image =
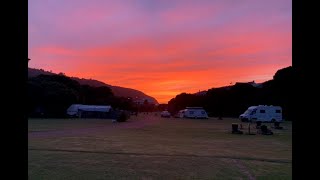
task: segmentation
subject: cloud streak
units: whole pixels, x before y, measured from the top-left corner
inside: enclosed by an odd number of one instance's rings
[[[138,89],[154,97],[161,103],[165,103],[179,93],[184,92],[192,93],[214,87],[227,85],[231,82],[255,80],[259,82],[271,79],[276,70],[291,65],[292,53],[292,30],[291,1],[284,0],[278,1],[259,1],[245,0],[240,2],[236,1],[227,1],[203,0],[199,1],[189,0],[170,0],[156,1],[152,0],[94,1],[65,1],[59,0],[51,1],[30,0],[29,5],[29,56],[32,60],[28,66],[59,72],[64,72],[68,75],[100,80],[109,84]]]

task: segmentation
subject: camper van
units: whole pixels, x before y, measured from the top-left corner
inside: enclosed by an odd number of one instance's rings
[[[282,108],[279,106],[257,105],[259,106],[252,106],[247,109],[244,113],[239,116],[239,118],[242,122],[251,121],[271,122],[279,122],[283,120],[282,117]]]
[[[186,107],[186,109],[182,110],[179,111],[179,115],[182,119],[182,117],[189,118],[197,118],[195,119],[200,118],[198,119],[203,118],[207,119],[208,117],[208,116],[205,110],[201,107]]]
[[[179,112],[175,114],[174,117],[177,118],[183,118],[184,116],[184,111],[186,110],[182,109],[184,110],[177,111]]]

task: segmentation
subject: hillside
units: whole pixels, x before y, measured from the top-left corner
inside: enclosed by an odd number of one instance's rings
[[[139,101],[146,99],[150,102],[152,102],[156,104],[158,104],[157,100],[154,98],[150,96],[149,96],[142,92],[134,89],[117,86],[113,86],[97,80],[91,79],[87,79],[75,77],[69,77],[74,80],[75,80],[81,84],[82,85],[87,85],[95,87],[105,86],[110,87],[112,91],[115,96],[124,97],[130,97],[134,100],[141,100]],[[54,73],[40,69],[28,68],[28,77],[35,77],[41,74],[50,75],[54,75],[57,73]]]
[[[209,112],[211,116],[237,117],[249,107],[255,105],[270,105],[281,106],[283,110],[283,119],[293,119],[292,100],[292,96],[289,94],[296,88],[297,84],[301,84],[301,75],[299,71],[291,66],[278,70],[273,77],[273,79],[260,83],[255,83],[254,81],[248,82],[237,82],[233,85],[209,89],[206,91],[202,91],[192,94],[182,93],[171,99],[168,103],[168,109],[171,113],[175,113],[186,107],[199,106],[203,107]]]

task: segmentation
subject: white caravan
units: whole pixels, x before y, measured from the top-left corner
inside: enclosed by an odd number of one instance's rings
[[[98,112],[108,112],[112,109],[111,106],[95,105],[88,105],[76,104],[72,104],[67,110],[67,114],[70,116],[74,117],[78,117],[81,116],[81,111],[85,111]]]
[[[283,120],[282,117],[282,108],[279,106],[275,106],[269,105],[271,106],[263,105],[259,105],[257,106],[252,106],[247,109],[244,113],[239,116],[239,119],[243,122],[248,121],[252,121],[271,122],[279,122]]]
[[[207,119],[208,117],[208,116],[205,110],[201,107],[186,107],[186,109],[182,110],[179,111],[179,115],[182,119],[182,117],[191,118],[203,118]]]

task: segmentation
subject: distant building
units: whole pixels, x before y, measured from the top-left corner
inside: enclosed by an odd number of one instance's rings
[[[140,99],[135,99],[133,102],[138,105],[142,105],[144,102],[144,100]]]
[[[142,105],[146,102],[149,104],[154,104],[156,103],[152,100],[147,98],[143,98],[141,99],[137,99],[133,100],[134,103],[138,105]]]

